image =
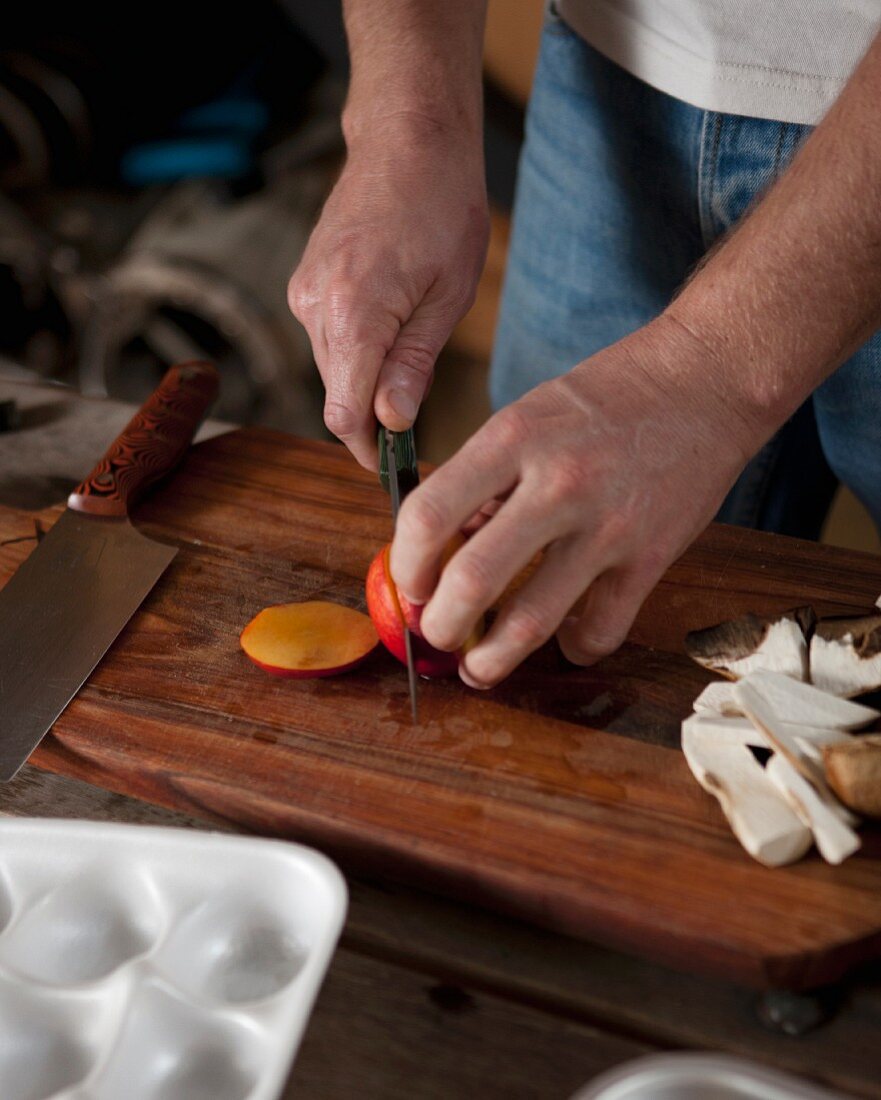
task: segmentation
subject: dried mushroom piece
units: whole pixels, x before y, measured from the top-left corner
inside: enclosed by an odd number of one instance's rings
[[[812,834],[772,784],[750,749],[739,737],[721,738],[692,717],[682,723],[682,747],[687,763],[700,785],[716,798],[736,837],[750,855],[767,866],[778,866],[797,861],[812,844]]]
[[[686,637],[685,648],[688,655],[699,664],[734,681],[758,670],[776,671],[799,680],[808,680],[808,642],[815,620],[813,608],[801,607],[772,616],[759,616],[753,613],[704,629],[690,632]]]
[[[823,746],[823,762],[828,783],[840,800],[851,809],[866,816],[881,817],[881,735],[869,735],[851,738],[848,742]]]
[[[822,619],[817,623],[811,639],[809,660],[812,683],[819,689],[844,697],[850,697],[881,688],[881,612],[865,616]]]

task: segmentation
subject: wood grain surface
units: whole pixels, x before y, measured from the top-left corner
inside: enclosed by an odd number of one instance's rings
[[[35,764],[199,816],[316,844],[348,867],[440,891],[562,931],[682,966],[761,986],[804,987],[835,979],[854,964],[881,953],[881,834],[867,828],[862,853],[837,869],[812,856],[794,867],[770,871],[750,861],[734,841],[714,802],[692,781],[678,747],[678,725],[708,675],[682,656],[684,632],[746,610],[769,611],[808,601],[823,613],[869,608],[881,588],[881,563],[873,557],[729,528],[714,527],[676,564],[646,604],[623,650],[589,671],[572,668],[549,645],[492,693],[471,693],[455,680],[421,685],[419,726],[410,726],[405,671],[390,657],[380,653],[364,668],[335,680],[279,681],[259,672],[238,649],[238,631],[267,603],[321,596],[363,608],[363,578],[371,557],[390,534],[388,498],[340,449],[255,429],[219,437],[194,448],[175,478],[140,506],[134,518],[145,533],[179,544],[182,552],[33,758]],[[9,573],[33,546],[34,518],[7,511],[0,516],[0,567]]]
[[[762,1026],[755,1010],[759,999],[753,991],[722,980],[690,975],[405,887],[350,878],[348,919],[284,1095],[285,1100],[328,1100],[359,1095],[375,1100],[398,1100],[403,1092],[412,1100],[478,1095],[484,1100],[511,1100],[518,1088],[536,1100],[562,1100],[599,1068],[614,1065],[630,1056],[623,1039],[653,1051],[685,1048],[732,1053],[812,1079],[847,1094],[871,1100],[881,1098],[881,1050],[876,1040],[881,1022],[881,965],[863,967],[842,987],[823,991],[821,1001],[829,1014],[825,1023],[800,1039]],[[12,782],[0,786],[0,813],[204,828],[197,818],[104,790],[89,783],[25,766]],[[502,1001],[531,1010],[535,1026],[517,1028],[517,1043],[511,1044],[511,1014],[494,1010]],[[540,1058],[545,1071],[536,1078],[534,1067]],[[412,992],[402,1003],[404,983]],[[482,1076],[475,1088],[475,1064]]]

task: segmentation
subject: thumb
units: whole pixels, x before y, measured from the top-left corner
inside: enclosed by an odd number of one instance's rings
[[[436,360],[453,328],[449,318],[440,316],[436,310],[421,305],[401,328],[380,369],[374,397],[374,410],[377,420],[392,431],[403,431],[413,424],[419,408],[431,385]]]

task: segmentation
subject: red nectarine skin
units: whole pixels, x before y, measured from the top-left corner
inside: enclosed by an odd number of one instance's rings
[[[377,554],[371,563],[366,580],[366,599],[368,612],[376,628],[380,640],[397,659],[406,664],[406,656],[402,626],[403,618],[396,592],[388,583],[386,569],[387,546]]]
[[[325,669],[286,669],[266,664],[248,655],[252,663],[271,675],[281,678],[300,679],[323,678],[339,675],[358,667],[363,663],[366,657],[360,657],[353,661],[337,667]]]
[[[276,676],[291,678],[325,677],[347,671],[362,663],[378,645],[378,636],[371,619],[354,609],[323,601],[306,602],[276,605],[263,609],[242,631],[239,642],[247,655],[258,667]]]
[[[435,649],[422,637],[420,626],[422,607],[410,604],[392,582],[389,566],[390,546],[386,545],[374,558],[368,571],[366,582],[366,595],[368,611],[376,627],[380,640],[400,662],[407,664],[403,630],[405,622],[410,631],[415,670],[420,676],[435,677],[455,675],[458,669],[460,655],[476,642],[476,638],[470,638],[461,652],[450,653]],[[447,552],[447,558],[462,544],[461,540]]]

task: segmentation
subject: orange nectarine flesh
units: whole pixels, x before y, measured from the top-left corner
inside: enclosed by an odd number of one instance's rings
[[[385,546],[382,555],[382,561],[388,586],[388,592],[393,606],[402,625],[406,623],[404,612],[400,602],[399,595],[396,584],[391,579],[390,558],[391,542]]]
[[[258,666],[275,675],[294,678],[321,677],[343,672],[360,664],[376,647],[379,639],[376,629],[369,617],[351,608],[325,601],[308,601],[270,606],[259,612],[242,631],[240,643],[247,656]]]

